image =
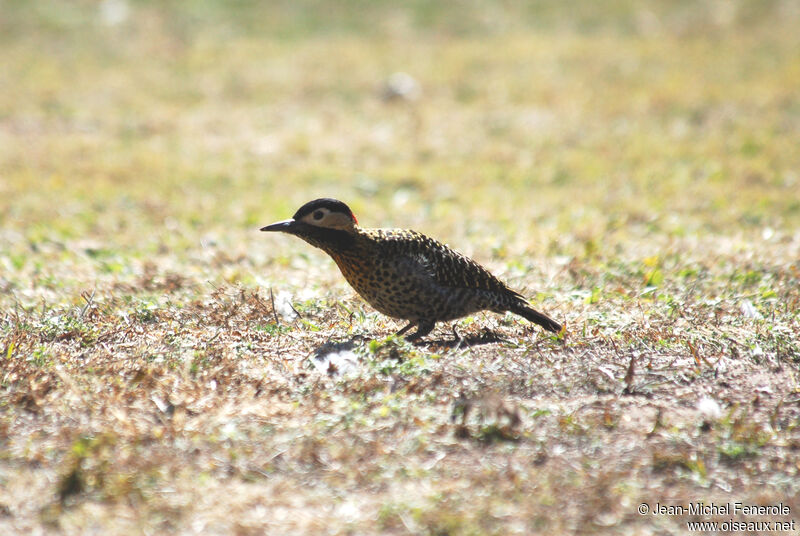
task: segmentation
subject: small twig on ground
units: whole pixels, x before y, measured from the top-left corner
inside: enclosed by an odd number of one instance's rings
[[[209,339],[204,343],[209,344],[211,343],[219,337],[222,332],[222,329],[217,329],[216,333]]]
[[[647,437],[652,437],[658,431],[663,427],[662,416],[662,409],[659,407],[656,414],[655,421],[651,430],[648,432]]]
[[[272,287],[271,286],[269,290],[270,294],[270,298],[272,309],[273,315],[276,325],[281,326],[280,322],[275,306],[274,296]]]
[[[299,318],[303,318],[303,315],[298,311],[296,309],[291,302],[292,301],[287,301],[288,304],[292,310],[298,317]]]
[[[623,390],[623,394],[632,394],[634,389],[633,388],[633,383],[635,372],[636,353],[632,353],[624,380],[625,386]]]
[[[95,295],[95,289],[94,288],[89,296],[87,292],[81,293],[81,296],[86,302],[85,306],[82,307],[79,317],[82,320],[84,316],[93,303],[93,299]]]

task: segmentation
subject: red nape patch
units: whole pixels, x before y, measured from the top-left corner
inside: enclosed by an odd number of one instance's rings
[[[354,214],[351,211],[351,216],[354,221],[356,225],[358,225],[358,221]]]

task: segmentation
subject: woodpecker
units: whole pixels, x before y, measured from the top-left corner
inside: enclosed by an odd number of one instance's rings
[[[361,297],[382,314],[409,322],[396,334],[403,335],[416,325],[416,330],[407,340],[417,340],[430,333],[436,322],[453,320],[483,310],[499,313],[510,311],[552,332],[562,332],[561,324],[533,308],[522,295],[514,291],[475,261],[439,242],[415,231],[400,229],[370,229],[360,227],[351,209],[343,202],[330,198],[320,198],[307,203],[298,209],[292,218],[261,227],[261,231],[286,233],[294,235],[325,252],[335,261],[346,280]]]

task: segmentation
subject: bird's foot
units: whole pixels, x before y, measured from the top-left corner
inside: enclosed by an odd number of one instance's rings
[[[398,331],[396,333],[397,336],[401,336],[403,335],[416,325],[415,323],[410,323]]]
[[[429,334],[434,329],[435,322],[427,321],[420,321],[416,323],[411,323],[399,331],[397,335],[402,335],[415,325],[417,326],[417,330],[412,334],[405,337],[408,342],[418,342],[423,337]]]

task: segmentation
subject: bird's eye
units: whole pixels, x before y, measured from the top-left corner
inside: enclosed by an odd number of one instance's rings
[[[317,221],[322,219],[324,214],[323,213],[322,211],[317,211],[313,213],[313,216],[314,220],[318,220]]]

